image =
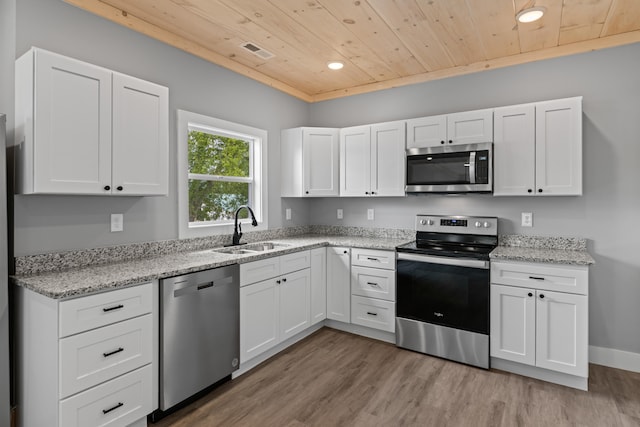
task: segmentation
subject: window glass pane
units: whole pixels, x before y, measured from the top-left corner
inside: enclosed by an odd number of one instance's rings
[[[244,183],[196,180],[189,180],[189,222],[216,221],[226,221],[233,220],[235,212],[238,207],[249,203],[250,183]],[[247,210],[243,209],[239,214],[239,218],[247,218]]]
[[[190,130],[188,140],[188,161],[190,173],[211,175],[245,177],[250,177],[251,172],[250,167],[251,143],[244,140],[193,130]]]

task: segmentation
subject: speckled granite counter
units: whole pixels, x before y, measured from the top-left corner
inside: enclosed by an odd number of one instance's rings
[[[285,248],[268,251],[261,253],[243,254],[239,255],[218,253],[211,249],[175,253],[140,259],[50,272],[43,272],[31,275],[18,275],[12,277],[14,283],[51,298],[60,299],[80,296],[95,292],[108,290],[144,282],[237,263],[244,263],[303,250],[327,246],[338,246],[390,250],[394,250],[396,246],[406,243],[413,238],[383,237],[370,237],[310,234],[268,240],[277,243],[287,244]]]
[[[503,260],[562,264],[575,265],[590,265],[595,263],[594,259],[586,250],[586,239],[555,237],[546,237],[515,235],[503,235],[499,237],[499,246],[490,253],[490,260]]]

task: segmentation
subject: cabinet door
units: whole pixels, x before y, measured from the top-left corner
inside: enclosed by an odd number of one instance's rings
[[[536,366],[573,375],[588,377],[588,302],[586,296],[569,294],[547,291],[537,291],[536,306],[537,310],[536,335]]]
[[[310,316],[310,283],[311,277],[309,268],[282,276],[279,280],[279,303],[280,307],[279,316],[279,342],[283,341],[293,336],[307,328],[311,325]]]
[[[535,365],[536,325],[536,304],[535,291],[529,289],[491,284],[490,298],[490,355],[494,357],[513,361],[529,365]]]
[[[540,195],[582,195],[582,114],[581,97],[536,103],[536,192]]]
[[[406,134],[404,121],[372,125],[371,128],[371,170],[370,187],[372,195],[379,196],[405,196],[405,144]]]
[[[112,193],[132,195],[166,195],[168,190],[168,88],[114,72],[113,79],[113,166]]]
[[[350,248],[331,247],[333,248],[327,248],[327,318],[348,323],[350,322],[350,300],[351,296],[350,285]]]
[[[326,318],[327,296],[327,248],[324,247],[311,250],[311,266],[310,270],[311,274],[311,324],[316,324]]]
[[[340,130],[340,196],[369,196],[371,189],[371,126],[358,126],[357,127],[345,128]]]
[[[37,193],[97,194],[110,192],[104,188],[111,185],[111,72],[96,66],[41,50],[35,50],[34,165],[33,169],[34,179],[33,191]]]
[[[278,344],[278,333],[279,305],[278,288],[275,279],[271,279],[240,288],[240,355],[241,363],[245,362]]]
[[[339,167],[338,152],[339,142],[337,129],[308,128],[304,128],[302,133],[303,143],[303,156],[304,192],[303,196],[339,196],[339,191],[338,181],[339,177]]]
[[[455,144],[465,144],[491,142],[493,141],[493,109],[480,110],[451,114],[447,116],[447,142]]]
[[[447,139],[447,120],[446,115],[425,117],[407,120],[406,148],[419,148],[440,145],[444,144]]]
[[[535,104],[527,104],[498,108],[494,110],[495,137],[494,146],[494,196],[528,195],[534,193],[535,187]]]

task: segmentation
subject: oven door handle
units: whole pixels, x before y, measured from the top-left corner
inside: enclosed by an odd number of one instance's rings
[[[489,261],[454,258],[439,257],[422,255],[418,255],[403,253],[397,253],[397,260],[402,260],[419,262],[437,264],[465,267],[483,269],[489,269]]]

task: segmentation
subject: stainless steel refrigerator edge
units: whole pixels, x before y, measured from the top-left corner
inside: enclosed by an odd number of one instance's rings
[[[9,346],[9,333],[8,280],[7,213],[6,151],[6,116],[0,113],[0,425],[4,426],[8,426],[10,422],[10,395]]]

